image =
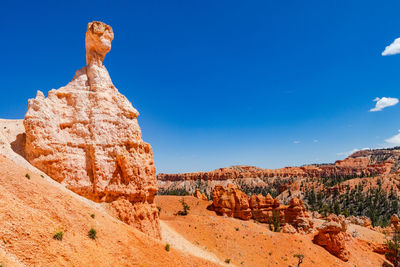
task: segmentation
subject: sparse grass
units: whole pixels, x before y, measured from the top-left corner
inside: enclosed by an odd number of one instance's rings
[[[168,242],[165,246],[165,249],[168,253],[170,250],[170,245]]]
[[[231,260],[232,259],[227,258],[226,260],[225,258],[225,263],[230,264]]]
[[[24,176],[28,179],[30,179],[30,175],[28,173]]]
[[[62,241],[63,237],[63,234],[65,234],[61,231],[57,232],[55,235],[54,233],[53,239],[57,240]]]
[[[94,219],[95,218],[95,214],[94,213],[90,215],[92,219],[93,218]]]
[[[88,233],[89,238],[94,239],[98,238],[97,237],[97,231],[93,228],[91,228]]]

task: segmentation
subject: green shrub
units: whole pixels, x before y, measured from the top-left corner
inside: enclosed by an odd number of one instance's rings
[[[91,228],[88,233],[88,236],[92,239],[96,239],[97,237],[97,231],[93,228]]]
[[[91,216],[90,214],[91,218],[95,219],[93,218],[95,218],[95,214],[91,214]]]
[[[162,208],[158,206],[157,205],[158,213],[159,217],[160,216]]]
[[[61,231],[57,232],[55,235],[54,233],[53,239],[57,240],[62,241],[63,237],[63,233],[64,232]]]
[[[24,176],[28,179],[30,179],[30,175],[28,173]]]
[[[304,257],[304,255],[302,254],[296,254],[293,256],[298,258],[298,265],[296,266],[301,267],[299,266],[303,263]]]
[[[225,263],[230,264],[231,260],[232,259],[227,258],[229,259],[225,259]]]
[[[387,245],[390,251],[385,254],[386,258],[392,262],[396,267],[399,266],[400,260],[400,232],[398,231],[396,231],[393,236],[392,239],[387,241]]]
[[[280,232],[281,228],[280,230],[280,219],[279,212],[275,210],[273,212],[273,220],[274,232]]]
[[[168,242],[165,247],[165,249],[168,253],[170,250],[170,245]]]
[[[177,214],[177,215],[184,216],[188,215],[190,208],[190,207],[185,201],[183,197],[180,201],[182,205],[183,210],[178,211]]]

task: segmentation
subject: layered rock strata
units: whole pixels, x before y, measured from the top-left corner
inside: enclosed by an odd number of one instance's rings
[[[208,172],[201,172],[174,174],[157,174],[157,181],[161,194],[167,194],[174,191],[180,191],[184,190],[192,194],[198,189],[210,196],[214,187],[217,185],[225,186],[229,183],[235,184],[242,188],[247,188],[247,191],[275,190],[279,195],[290,188],[293,190],[299,190],[300,183],[306,180],[318,180],[325,181],[329,180],[334,186],[324,185],[324,188],[331,194],[344,191],[348,189],[349,185],[342,185],[340,182],[356,178],[383,176],[396,173],[400,165],[400,147],[395,150],[375,150],[358,152],[343,160],[337,161],[333,164],[321,164],[307,165],[299,167],[288,167],[277,169],[263,169],[251,166],[237,166],[222,168]],[[286,200],[282,194],[281,200]]]
[[[110,50],[114,34],[111,27],[101,22],[92,22],[88,24],[86,35],[86,52],[87,66],[77,71],[72,81],[66,86],[56,90],[51,90],[46,98],[42,92],[38,91],[35,99],[30,99],[28,108],[24,121],[24,125],[26,132],[26,157],[30,163],[73,191],[96,202],[110,202],[119,218],[154,237],[159,238],[160,234],[157,208],[154,203],[154,196],[157,190],[155,171],[151,146],[143,141],[137,118],[139,114],[126,97],[120,94],[112,82],[108,72],[103,63],[105,56]]]

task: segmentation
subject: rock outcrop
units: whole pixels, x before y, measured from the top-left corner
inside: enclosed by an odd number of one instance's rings
[[[346,241],[349,237],[348,233],[343,232],[343,225],[337,222],[332,220],[333,221],[325,222],[324,224],[317,228],[318,232],[314,237],[313,241],[314,243],[323,247],[329,252],[333,255],[344,261],[348,261],[350,254],[346,247]]]
[[[206,201],[208,200],[205,194],[201,193],[202,192],[198,189],[197,188],[194,194],[194,198],[195,197],[201,200],[206,200]]]
[[[358,225],[371,229],[372,229],[372,223],[370,219],[364,216],[359,217],[355,216],[350,216],[346,219],[348,220],[352,223]]]
[[[395,234],[395,233],[400,231],[399,218],[396,214],[393,214],[390,220],[390,222],[388,226],[383,229],[382,228],[382,232],[384,231],[387,235],[391,236]]]
[[[281,205],[278,199],[273,199],[271,195],[264,196],[260,195],[252,195],[250,198],[240,190],[236,185],[228,184],[227,188],[217,185],[213,191],[213,202],[209,207],[210,210],[214,210],[218,215],[224,215],[245,220],[253,219],[262,223],[272,224],[276,220],[285,232],[292,232],[293,230],[300,233],[310,233],[313,229],[313,225],[302,201],[296,198],[291,199],[289,206]]]
[[[101,22],[92,22],[88,24],[86,36],[86,52],[87,66],[77,71],[72,81],[66,86],[56,90],[51,90],[46,98],[42,92],[38,91],[35,99],[30,99],[28,108],[24,121],[26,133],[26,157],[30,163],[73,191],[96,202],[109,202],[114,209],[119,218],[152,236],[159,238],[160,234],[157,208],[153,202],[157,189],[152,151],[151,146],[143,141],[137,118],[139,114],[126,97],[119,93],[113,84],[107,70],[103,64],[104,57],[110,50],[114,35],[111,27]]]
[[[219,215],[237,218],[244,220],[249,220],[252,216],[251,210],[249,204],[248,196],[238,189],[236,185],[230,184],[226,189],[221,186],[216,186],[212,194],[213,198],[213,202],[209,208],[214,211]]]

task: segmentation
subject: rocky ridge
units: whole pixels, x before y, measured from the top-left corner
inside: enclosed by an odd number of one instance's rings
[[[400,160],[400,147],[393,149],[385,149],[360,151],[355,153],[343,160],[339,160],[332,164],[315,164],[298,167],[287,167],[279,169],[263,169],[252,166],[237,166],[222,168],[208,172],[200,172],[176,174],[167,174],[161,173],[157,175],[157,182],[159,186],[160,193],[184,190],[190,193],[194,193],[195,189],[199,187],[205,193],[210,196],[215,185],[220,185],[225,186],[229,183],[247,187],[250,189],[259,188],[275,188],[278,194],[288,189],[287,185],[305,179],[349,179],[357,177],[371,177],[385,175],[392,173],[397,173]]]

